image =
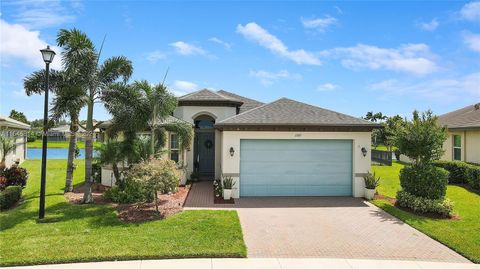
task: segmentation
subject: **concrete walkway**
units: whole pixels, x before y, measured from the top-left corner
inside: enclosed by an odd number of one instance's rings
[[[242,269],[246,268],[251,269],[356,269],[381,269],[385,268],[392,269],[480,269],[479,265],[469,264],[426,262],[410,261],[372,260],[348,259],[329,259],[307,258],[302,259],[286,258],[270,258],[226,259],[182,259],[160,260],[149,260],[127,261],[84,263],[68,264],[46,265],[19,267],[14,268],[45,269],[82,269],[86,268],[93,269],[157,269],[165,268],[188,269],[192,268],[197,269]]]

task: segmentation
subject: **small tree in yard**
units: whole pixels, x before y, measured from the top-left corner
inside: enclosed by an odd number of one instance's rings
[[[421,114],[414,110],[412,121],[405,124],[397,133],[395,137],[395,143],[401,153],[409,157],[412,161],[412,165],[404,167],[400,172],[400,182],[403,189],[397,193],[397,201],[399,205],[409,207],[415,211],[439,213],[446,216],[445,212],[451,212],[452,206],[450,202],[445,199],[446,189],[448,181],[448,171],[434,166],[433,161],[438,159],[442,156],[443,152],[442,146],[447,136],[445,127],[437,125],[437,119],[430,110]]]

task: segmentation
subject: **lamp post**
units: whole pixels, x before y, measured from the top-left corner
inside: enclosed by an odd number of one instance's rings
[[[47,142],[48,120],[48,105],[49,83],[49,64],[53,61],[55,54],[53,50],[52,51],[48,45],[47,48],[40,50],[43,59],[46,65],[45,82],[45,86],[44,93],[45,91],[44,110],[43,135],[42,152],[41,180],[40,198],[39,213],[39,219],[43,219],[45,214],[45,200],[46,178],[46,174]]]

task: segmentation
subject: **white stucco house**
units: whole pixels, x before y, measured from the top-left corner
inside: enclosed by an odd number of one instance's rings
[[[16,147],[14,151],[10,153],[6,156],[6,166],[8,167],[18,160],[20,164],[26,159],[27,155],[27,133],[30,129],[30,125],[24,123],[13,119],[8,117],[0,116],[0,131],[2,135],[15,140]]]
[[[349,196],[362,197],[364,193],[363,175],[370,170],[371,131],[380,126],[365,120],[285,98],[279,99],[267,104],[225,91],[213,91],[205,89],[178,97],[178,106],[171,117],[191,123],[194,127],[195,135],[191,148],[182,154],[187,171],[187,177],[194,171],[199,174],[201,180],[212,180],[216,178],[232,177],[235,182],[232,196],[236,198],[252,196]],[[179,156],[177,147],[176,136],[172,133],[168,137],[169,159],[178,160]]]

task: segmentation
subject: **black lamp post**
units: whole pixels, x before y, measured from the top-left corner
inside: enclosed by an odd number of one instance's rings
[[[47,142],[48,120],[48,104],[49,82],[49,65],[53,60],[55,55],[55,51],[51,50],[49,46],[46,47],[48,48],[40,50],[42,54],[43,59],[46,65],[45,82],[45,86],[44,115],[43,132],[42,155],[41,178],[40,200],[39,211],[39,219],[43,219],[45,214],[45,200],[46,178],[46,174]]]

